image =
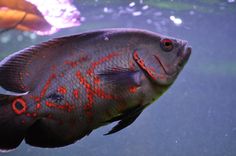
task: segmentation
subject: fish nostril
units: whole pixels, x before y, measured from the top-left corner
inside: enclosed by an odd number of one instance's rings
[[[177,57],[184,57],[187,47],[188,48],[187,44],[189,43],[186,41],[181,41],[181,43],[180,41],[181,45],[178,50],[177,55]]]

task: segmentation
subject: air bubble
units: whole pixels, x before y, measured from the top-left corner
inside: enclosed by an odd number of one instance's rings
[[[181,25],[182,23],[182,19],[178,18],[177,18],[174,16],[170,16],[170,20],[176,25]]]
[[[4,35],[4,36],[0,38],[1,43],[7,43],[11,40],[11,36],[9,35]]]
[[[136,11],[131,14],[134,16],[139,16],[143,13],[140,11]]]
[[[31,33],[29,37],[30,37],[30,39],[34,40],[38,37],[37,36],[35,33]]]
[[[131,2],[130,4],[129,2],[129,7],[134,7],[135,6],[135,2]]]
[[[144,5],[142,8],[142,10],[146,10],[150,7],[148,5]]]

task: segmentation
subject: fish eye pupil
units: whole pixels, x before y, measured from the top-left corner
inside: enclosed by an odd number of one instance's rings
[[[163,43],[166,45],[164,46],[170,46],[171,44],[171,43],[167,41],[168,42]]]

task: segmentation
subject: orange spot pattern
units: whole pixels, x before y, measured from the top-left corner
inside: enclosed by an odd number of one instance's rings
[[[93,93],[91,87],[91,86],[88,82],[82,75],[80,71],[77,71],[76,76],[79,80],[81,85],[83,85],[85,88],[87,94],[87,98],[88,102],[84,105],[84,109],[89,119],[90,122],[92,119],[92,114],[91,110],[92,112],[93,102]]]
[[[107,93],[101,89],[99,88],[95,88],[94,91],[94,93],[98,96],[103,99],[116,99],[116,97],[112,95]]]
[[[74,97],[77,99],[79,98],[79,90],[78,89],[74,89],[73,92]]]
[[[150,69],[147,67],[146,66],[143,59],[141,59],[138,55],[137,51],[135,51],[133,56],[136,61],[141,67],[142,68],[155,80],[157,79],[157,73],[155,73]]]
[[[41,104],[39,103],[36,104],[36,109],[40,109],[41,108]]]
[[[68,60],[64,61],[64,64],[71,66],[73,68],[77,67],[77,66],[83,62],[87,61],[89,59],[87,55],[80,57],[79,60],[75,61],[66,61]]]
[[[82,86],[84,86],[86,93],[87,102],[88,103],[84,104],[83,108],[87,116],[89,121],[93,121],[93,114],[92,110],[94,101],[94,96],[96,95],[101,98],[106,99],[113,99],[117,98],[113,96],[109,94],[108,94],[97,86],[93,88],[89,82],[86,78],[86,76],[83,76],[81,72],[77,70],[76,75],[76,77],[79,81]],[[42,89],[39,96],[32,97],[36,102],[36,107],[35,105],[36,112],[30,113],[26,113],[26,116],[31,117],[36,117],[37,115],[37,110],[41,108],[42,106],[40,102],[42,99],[46,94],[53,80],[56,79],[56,74],[51,74]],[[104,62],[109,60],[113,58],[114,57],[119,55],[119,53],[114,52],[97,61],[93,62],[90,67],[86,72],[91,80],[95,83],[93,84],[97,84],[101,83],[99,77],[95,77],[94,71],[96,67]],[[74,105],[67,103],[63,105],[54,103],[49,101],[45,101],[47,102],[45,103],[47,107],[54,108],[67,111],[70,112],[74,109],[75,109],[75,105]],[[65,86],[59,86],[57,89],[58,92],[62,94],[66,94],[68,92]],[[79,63],[78,61],[65,61],[64,63],[71,66],[72,67],[76,67]],[[79,98],[79,90],[74,88],[73,92],[73,96],[77,99]],[[88,58],[84,57],[83,61],[87,59]],[[58,75],[61,76],[63,75]]]
[[[133,86],[129,88],[129,92],[132,93],[136,93],[137,91],[137,87],[135,86]]]
[[[12,103],[12,108],[14,112],[18,115],[20,115],[26,112],[27,108],[27,105],[25,101],[21,98],[19,98],[15,99]],[[20,106],[17,106],[18,105]],[[20,107],[22,108],[19,108]]]
[[[114,52],[104,57],[97,61],[92,63],[90,68],[87,70],[87,74],[91,76],[93,74],[96,67],[101,64],[104,63],[104,62],[109,60],[115,56],[118,56],[120,54],[116,52]]]
[[[63,105],[59,105],[55,103],[47,101],[46,102],[46,106],[49,107],[55,108],[63,110],[68,110],[66,111],[71,112],[75,107],[75,106],[68,103],[67,103]]]
[[[39,100],[44,97],[48,89],[51,84],[52,80],[56,78],[56,74],[52,74],[47,81],[40,94],[40,99]]]
[[[94,99],[95,94],[96,95],[101,98],[106,99],[115,99],[115,97],[109,94],[105,93],[105,91],[104,91],[97,86],[93,88],[91,86],[86,79],[79,70],[78,72],[77,70],[76,76],[79,80],[81,85],[82,84],[84,87],[87,95],[87,99],[88,101],[84,106],[84,111],[85,111],[89,121],[91,122],[93,119],[93,115],[92,111]],[[99,78],[95,76],[94,71],[97,66],[111,59],[116,56],[119,56],[119,53],[115,52],[111,53],[97,61],[93,62],[90,67],[87,71],[88,77],[89,75],[92,81],[93,79],[94,84],[96,84],[100,83],[100,79]]]
[[[42,91],[41,91],[39,96],[30,96],[30,98],[34,100],[36,103],[35,108],[35,112],[30,113],[32,112],[30,112],[26,113],[26,116],[29,117],[36,117],[38,113],[37,113],[40,108],[41,110],[42,104],[40,102],[42,98],[46,95],[46,93],[52,82],[56,77],[56,74],[51,74],[45,84],[42,89]]]
[[[66,87],[60,86],[59,86],[57,90],[59,93],[64,95],[68,92],[67,91]]]

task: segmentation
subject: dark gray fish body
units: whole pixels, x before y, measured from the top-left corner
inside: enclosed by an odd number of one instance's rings
[[[151,104],[163,94],[174,81],[188,59],[191,52],[191,48],[187,46],[187,42],[146,31],[134,29],[109,29],[56,39],[24,50],[16,53],[3,60],[0,64],[0,127],[0,148],[7,150],[15,148],[20,144],[23,139],[30,145],[42,147],[58,147],[68,145],[89,134],[94,129],[115,121],[121,121],[108,134],[114,133],[128,126],[140,115],[144,108]]]

